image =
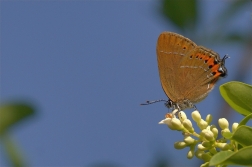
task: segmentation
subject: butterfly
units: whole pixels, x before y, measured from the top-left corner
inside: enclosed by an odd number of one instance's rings
[[[170,108],[181,110],[188,108],[196,108],[194,104],[199,102],[206,98],[209,93],[214,87],[215,83],[222,77],[225,77],[227,74],[227,70],[225,66],[225,61],[228,57],[226,54],[221,60],[219,54],[213,51],[202,46],[199,46],[189,39],[181,35],[171,32],[162,32],[158,38],[156,50],[159,74],[162,87],[169,100],[165,100],[147,101],[146,105],[147,104],[151,104],[160,101],[166,101],[165,105]]]

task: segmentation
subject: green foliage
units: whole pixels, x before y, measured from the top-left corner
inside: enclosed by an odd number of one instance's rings
[[[194,28],[197,21],[197,15],[198,17],[197,10],[197,5],[196,0],[185,0],[187,1],[179,0],[175,0],[177,1],[171,0],[164,0],[163,3],[163,7],[162,11],[165,16],[175,25],[179,27],[178,28],[182,29],[190,27],[192,27]]]
[[[250,147],[246,147],[235,152],[231,151],[223,151],[218,153],[212,157],[210,161],[209,166],[218,165],[234,165],[251,166],[252,164],[252,159],[251,161],[252,153],[252,146],[248,146]]]
[[[7,104],[0,106],[0,135],[1,135],[5,132],[12,126],[19,122],[25,118],[32,115],[34,112],[33,108],[30,106],[25,104],[19,103],[14,103],[12,104]]]
[[[247,115],[252,113],[252,86],[247,84],[235,81],[233,81],[222,85],[221,87],[220,85],[220,92],[222,96],[229,105],[240,114]]]
[[[248,126],[243,125],[239,127],[238,128],[233,135],[231,139],[232,140],[236,141],[238,143],[244,147],[247,146],[251,146],[252,144],[252,128]]]
[[[34,113],[34,108],[29,105],[22,103],[11,103],[0,106],[0,138],[4,149],[9,159],[9,161],[11,165],[9,166],[20,167],[24,167],[28,165],[24,162],[24,160],[22,154],[19,150],[12,138],[10,137],[9,132],[11,127],[12,127],[26,118],[33,115]]]
[[[221,94],[228,104],[239,113],[247,116],[240,122],[238,127],[234,133],[230,136],[227,135],[227,137],[236,148],[231,151],[222,151],[214,155],[211,159],[209,163],[210,166],[217,165],[233,165],[252,166],[252,127],[245,125],[252,117],[252,86],[244,83],[234,81],[225,84],[220,87]]]

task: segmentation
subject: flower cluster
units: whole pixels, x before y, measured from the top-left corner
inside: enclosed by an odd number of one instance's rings
[[[220,151],[233,150],[235,149],[235,145],[231,142],[230,144],[223,136],[221,139],[217,139],[219,132],[215,125],[210,125],[212,120],[212,115],[208,114],[205,120],[201,118],[200,114],[197,110],[193,111],[191,115],[193,120],[195,121],[200,130],[200,133],[196,133],[193,127],[191,120],[187,119],[185,112],[176,110],[175,109],[172,113],[168,113],[165,119],[159,122],[159,124],[167,124],[170,129],[173,130],[182,131],[184,136],[183,141],[175,142],[174,147],[177,149],[182,149],[188,147],[189,149],[187,156],[190,159],[194,157],[194,154],[198,158],[203,160],[206,162],[200,166],[208,166],[211,157]],[[229,123],[225,118],[221,118],[218,122],[221,129],[221,136],[225,133],[231,133],[229,129]],[[238,128],[238,123],[234,123],[232,127],[232,133]]]

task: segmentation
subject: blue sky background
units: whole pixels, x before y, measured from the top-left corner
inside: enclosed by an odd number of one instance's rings
[[[91,166],[107,163],[123,166],[152,166],[158,158],[163,157],[173,166],[194,166],[200,163],[196,158],[189,161],[186,157],[188,149],[178,150],[173,149],[173,143],[183,139],[182,134],[170,130],[164,125],[158,124],[168,110],[160,103],[147,106],[138,105],[146,100],[167,99],[161,87],[159,80],[156,57],[156,44],[157,38],[162,31],[169,31],[181,33],[175,26],[165,20],[158,12],[160,5],[159,1],[1,1],[1,101],[7,101],[19,99],[31,102],[36,106],[37,110],[35,117],[12,129],[12,135],[20,147],[30,166]],[[223,83],[234,80],[241,56],[244,52],[245,46],[237,44],[223,45],[210,45],[193,34],[184,34],[196,43],[212,49],[219,53],[222,57],[227,53],[231,58],[225,63],[230,75],[220,81],[206,99],[196,106],[204,117],[211,112],[217,121],[220,104],[224,102],[221,98],[217,87]],[[215,17],[228,5],[229,1],[216,1],[201,1],[200,6],[202,28],[199,26],[199,32],[203,35],[206,29],[210,30],[217,25],[213,25]],[[251,6],[247,6],[235,17],[230,19],[230,24],[223,29],[223,34],[231,29],[248,31],[251,27]],[[229,120],[238,122],[243,118],[234,112]],[[0,159],[0,166],[7,165],[3,155]],[[240,81],[251,83],[251,75]],[[192,110],[186,110],[189,118]]]

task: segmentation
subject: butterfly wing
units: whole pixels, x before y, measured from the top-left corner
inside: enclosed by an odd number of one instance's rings
[[[167,96],[173,101],[177,101],[177,100],[182,92],[177,82],[179,78],[177,74],[178,70],[180,66],[180,62],[186,54],[198,46],[193,42],[187,38],[184,37],[178,34],[170,32],[164,32],[160,34],[160,35],[157,42],[157,49],[156,47],[159,73],[162,87]]]
[[[183,86],[181,94],[181,96],[187,99],[192,103],[196,103],[204,99],[213,88],[215,83],[220,77],[221,73],[220,69],[222,65],[222,61],[217,53],[213,51],[201,46],[198,46],[186,54],[180,62],[180,67],[178,71],[179,81]]]

